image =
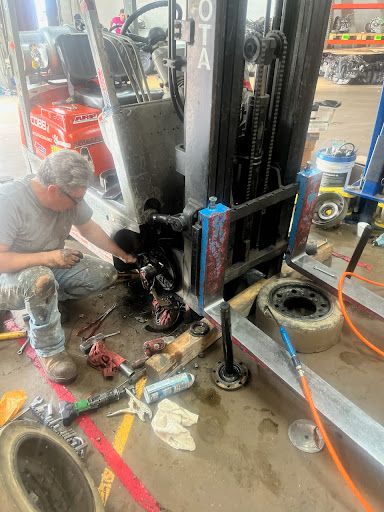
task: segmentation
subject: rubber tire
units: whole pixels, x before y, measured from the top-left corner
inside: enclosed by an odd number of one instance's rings
[[[334,229],[341,225],[342,222],[348,213],[350,199],[342,197],[344,202],[342,210],[337,217],[332,220],[328,222],[323,221],[319,222],[314,219],[313,218],[312,222],[316,227],[321,229],[326,230]],[[327,192],[323,193],[320,193],[316,202],[315,211],[317,211],[317,206],[321,199],[324,200],[331,200],[332,196],[336,196],[340,197],[338,193],[332,192]]]
[[[281,338],[280,332],[275,322],[266,308],[267,304],[272,309],[273,313],[280,325],[285,327],[288,332],[297,351],[301,353],[314,353],[324,351],[335,345],[339,340],[343,325],[344,319],[335,298],[312,283],[304,279],[297,279],[281,278],[266,284],[259,292],[256,303],[255,324],[277,342],[283,346]],[[277,285],[302,285],[303,283],[310,284],[313,288],[322,292],[329,299],[331,306],[329,313],[323,317],[318,319],[310,319],[303,317],[300,319],[289,317],[280,313],[269,301],[270,293]]]
[[[40,512],[41,509],[36,507],[31,500],[21,480],[19,471],[16,465],[18,448],[22,442],[30,439],[52,444],[55,450],[60,452],[60,460],[64,460],[65,456],[70,463],[66,469],[67,472],[73,470],[75,474],[85,478],[79,488],[84,490],[83,496],[87,492],[89,505],[88,507],[81,506],[82,512],[102,512],[104,509],[97,490],[87,469],[73,449],[60,437],[49,429],[34,421],[24,420],[17,420],[5,426],[0,432],[0,494],[2,503],[1,510],[8,512]],[[58,465],[56,475],[61,474]],[[79,508],[71,508],[71,510],[79,510]],[[76,507],[75,501],[71,506]]]

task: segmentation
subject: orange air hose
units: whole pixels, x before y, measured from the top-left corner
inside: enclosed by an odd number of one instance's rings
[[[341,276],[338,285],[338,299],[341,310],[346,322],[354,333],[365,345],[371,349],[376,353],[382,357],[384,357],[384,351],[377,347],[360,333],[360,332],[355,326],[349,316],[346,310],[343,297],[343,287],[345,279],[348,276],[356,278],[360,280],[377,286],[384,287],[384,283],[377,282],[358,275],[351,272],[344,272]]]
[[[300,379],[303,392],[308,403],[315,422],[318,427],[326,445],[330,455],[334,463],[352,492],[367,512],[373,512],[372,506],[366,501],[352,480],[342,463],[329,437],[314,403],[310,389],[305,375],[301,371]]]

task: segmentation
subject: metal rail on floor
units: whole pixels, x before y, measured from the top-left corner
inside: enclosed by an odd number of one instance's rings
[[[308,379],[316,406],[320,413],[367,455],[377,463],[384,468],[384,427],[374,420],[362,410],[335,389],[310,369],[303,365],[306,374]],[[304,398],[296,373],[290,362],[289,354],[271,338],[248,320],[241,316],[232,309],[231,313],[232,333],[233,341],[262,367],[270,372],[299,396]],[[222,301],[218,301],[205,309],[206,317],[220,327],[221,322],[220,313],[220,305]]]

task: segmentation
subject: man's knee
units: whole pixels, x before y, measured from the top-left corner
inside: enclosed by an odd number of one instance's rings
[[[56,292],[56,284],[53,272],[48,267],[38,266],[36,267],[32,267],[25,270],[19,275],[19,283],[24,288],[26,297],[39,297],[42,299],[48,299]]]
[[[94,269],[91,276],[90,274],[92,291],[98,291],[106,288],[112,285],[116,281],[117,277],[117,272],[115,268],[112,264],[100,260]]]

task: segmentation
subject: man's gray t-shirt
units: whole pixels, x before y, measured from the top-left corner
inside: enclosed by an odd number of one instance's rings
[[[33,191],[30,181],[33,177],[29,176],[20,180],[0,185],[0,244],[10,246],[10,251],[21,253],[32,253],[60,249],[64,247],[65,241],[69,234],[72,225],[83,225],[92,218],[92,209],[83,201],[72,208],[63,212],[56,212],[41,205]]]

